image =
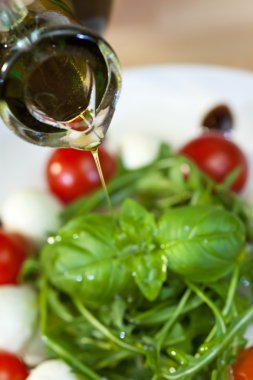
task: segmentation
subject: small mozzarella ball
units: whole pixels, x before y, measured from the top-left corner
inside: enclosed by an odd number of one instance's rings
[[[107,142],[109,150],[113,150],[115,152],[120,153],[124,164],[128,169],[136,169],[140,167],[144,166],[148,164],[153,160],[154,160],[158,152],[159,144],[159,139],[154,136],[150,136],[142,134],[134,133],[122,135],[120,139],[109,141]]]
[[[25,286],[0,286],[0,328],[1,332],[0,337],[0,350],[5,350],[14,353],[19,353],[33,334],[37,318],[37,300],[35,291],[31,287]]]
[[[60,360],[49,360],[42,363],[30,372],[30,374],[27,379],[28,380],[53,380],[57,379],[62,380],[78,380],[78,377],[74,374],[73,374],[71,369],[67,364]]]
[[[60,227],[60,220],[59,215],[62,207],[57,199],[50,194],[32,189],[23,189],[15,192],[9,195],[5,200],[3,204],[0,217],[4,228],[9,231],[19,233],[31,240],[37,244],[41,244],[50,232],[55,231]]]

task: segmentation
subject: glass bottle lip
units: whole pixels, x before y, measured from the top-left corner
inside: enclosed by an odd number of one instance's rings
[[[45,38],[52,37],[58,37],[65,35],[67,36],[76,35],[77,39],[88,40],[100,46],[101,42],[110,48],[111,51],[116,55],[116,54],[110,45],[99,35],[98,35],[89,29],[77,24],[64,24],[56,26],[51,26],[46,28],[42,28],[34,29],[28,36],[24,36],[24,38],[19,40],[12,52],[8,57],[8,61],[4,61],[6,62],[0,68],[0,78],[4,79],[5,75],[12,63],[17,57],[20,53],[32,49],[30,48],[40,41]]]

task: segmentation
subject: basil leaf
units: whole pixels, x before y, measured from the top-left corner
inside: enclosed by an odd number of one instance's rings
[[[243,246],[245,239],[245,230],[243,224],[234,214],[216,206],[204,205],[202,206],[190,206],[173,209],[166,213],[159,221],[157,240],[166,254],[168,261],[168,267],[188,280],[206,282],[215,281],[230,272]]]
[[[116,295],[125,294],[130,295],[133,287],[130,270],[121,264],[118,255],[118,251],[112,238],[112,232],[114,228],[114,222],[112,218],[102,215],[90,215],[73,220],[63,228],[50,244],[46,245],[42,251],[41,258],[41,262],[42,268],[48,279],[55,287],[71,295],[81,299],[84,304],[95,306],[99,306],[104,303],[110,302],[114,299]]]
[[[153,241],[154,236],[156,232],[156,224],[154,218],[154,216],[138,203],[128,198],[123,204],[119,216],[119,224],[122,237],[124,236],[124,244],[129,245],[135,243],[143,244],[147,246]]]
[[[133,276],[136,283],[139,288],[144,296],[150,301],[155,300],[159,294],[163,283],[166,279],[167,273],[167,260],[164,254],[160,252],[155,251],[154,253],[135,257],[132,262]]]
[[[138,203],[132,200],[128,199],[123,204],[119,216],[119,229],[116,238],[118,246],[121,250],[121,256],[126,258],[125,260],[125,264],[131,272],[135,282],[143,295],[150,301],[152,301],[157,297],[166,278],[167,262],[164,254],[156,250],[153,243],[157,228],[154,216]]]

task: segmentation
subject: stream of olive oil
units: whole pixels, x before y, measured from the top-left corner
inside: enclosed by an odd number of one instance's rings
[[[98,151],[98,147],[94,148],[96,149],[91,150],[91,152],[93,156],[100,179],[104,193],[105,196],[108,209],[109,212],[112,212],[112,205],[109,194],[104,177],[100,162],[99,157]]]

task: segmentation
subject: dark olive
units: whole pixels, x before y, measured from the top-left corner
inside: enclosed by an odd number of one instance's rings
[[[213,131],[218,131],[222,133],[226,133],[230,132],[233,128],[234,120],[232,113],[228,106],[222,104],[215,107],[208,112],[205,116],[202,122],[202,128],[203,126],[206,130]]]

